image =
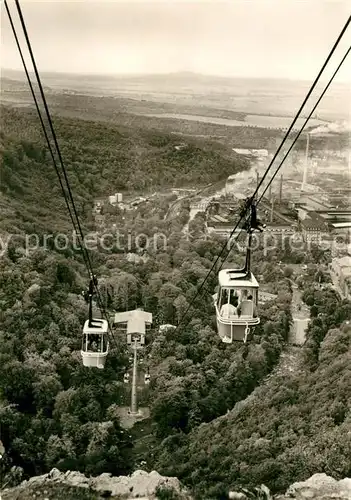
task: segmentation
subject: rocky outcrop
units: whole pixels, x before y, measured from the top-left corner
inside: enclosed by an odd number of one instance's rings
[[[246,494],[241,492],[229,492],[229,499],[238,500],[248,500],[255,498],[265,500],[347,500],[351,500],[351,478],[346,478],[338,481],[323,473],[313,475],[312,477],[302,482],[297,482],[289,487],[285,494],[272,496],[268,489],[263,484],[260,488],[256,488],[256,496],[252,497],[253,493]]]
[[[88,478],[78,472],[70,472],[63,473],[54,468],[50,473],[42,476],[34,477],[17,487],[3,491],[2,500],[25,500],[35,498],[49,500],[99,500],[107,497],[128,500],[154,500],[158,499],[157,492],[160,488],[171,490],[175,493],[174,498],[178,500],[192,500],[190,495],[181,485],[177,478],[164,477],[155,471],[148,473],[141,470],[136,471],[130,476],[113,477],[109,474],[103,474],[94,478]],[[324,474],[316,474],[305,481],[295,483],[289,487],[285,494],[272,496],[264,485],[256,489],[256,493],[228,492],[228,498],[238,500],[251,500],[255,499],[266,500],[351,500],[351,478],[346,478],[338,481]],[[167,495],[158,498],[172,498]]]
[[[83,474],[75,471],[61,472],[57,469],[53,469],[47,474],[31,478],[13,489],[4,491],[3,500],[14,498],[22,498],[21,493],[29,489],[33,492],[37,488],[47,487],[49,499],[57,498],[49,494],[50,486],[57,484],[65,485],[77,488],[81,488],[95,492],[103,498],[110,497],[127,499],[150,500],[157,498],[156,494],[159,489],[171,489],[179,495],[179,500],[191,500],[191,498],[184,489],[177,478],[164,477],[155,471],[148,473],[139,469],[130,476],[126,476],[112,477],[111,474],[105,473],[93,478],[88,478]],[[11,496],[7,496],[11,492]]]
[[[289,499],[302,500],[351,500],[351,478],[346,478],[338,481],[330,477],[323,473],[324,474],[316,474],[304,482],[298,482],[291,485],[287,491],[285,496],[279,498],[279,500],[287,498]]]

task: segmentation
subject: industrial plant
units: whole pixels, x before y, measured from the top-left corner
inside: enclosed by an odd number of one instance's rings
[[[349,244],[351,231],[351,209],[350,205],[351,185],[351,159],[349,150],[341,146],[321,151],[314,146],[315,141],[335,133],[323,126],[307,131],[304,135],[305,147],[303,151],[293,151],[290,160],[282,166],[280,175],[273,180],[260,203],[260,214],[267,225],[266,231],[288,235],[299,233],[303,241],[316,243],[340,236]],[[237,209],[241,202],[258,186],[266,165],[273,157],[265,150],[247,150],[235,148],[235,152],[251,158],[253,166],[249,172],[236,174],[228,177],[223,195],[212,200],[206,207],[208,232],[226,235],[231,233]],[[336,142],[334,134],[331,139]]]

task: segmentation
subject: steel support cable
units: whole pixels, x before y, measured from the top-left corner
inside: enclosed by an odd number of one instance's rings
[[[273,181],[288,156],[299,138],[309,120],[310,120],[313,114],[330,86],[341,67],[345,61],[351,50],[351,46],[350,46],[343,57],[324,89],[320,96],[313,107],[291,145],[278,166],[274,174],[257,202],[256,207],[264,196],[270,185]],[[239,238],[240,234],[239,232],[238,236]],[[231,249],[230,247],[229,253]]]
[[[335,51],[346,31],[351,21],[351,17],[350,15],[332,48],[317,76],[314,81],[289,128],[275,154],[268,166],[264,175],[260,181],[254,193],[250,199],[251,203],[248,206],[246,212],[242,215],[232,231],[226,243],[224,244],[220,253],[215,260],[215,261],[205,277],[204,280],[198,289],[192,301],[193,302],[196,300],[207,280],[215,268],[218,262],[221,258],[225,250],[242,221],[246,216],[250,206],[261,186],[268,174],[274,162],[282,148],[301,113],[317,84],[321,76]],[[179,330],[187,314],[192,306],[190,303],[182,317],[181,321],[178,325],[176,330]],[[230,246],[228,253],[228,255],[231,249]],[[224,264],[222,263],[220,267]],[[269,183],[267,187],[269,187]]]
[[[305,104],[309,98],[314,88],[317,83],[319,78],[325,67],[329,61],[335,49],[348,26],[350,22],[350,17],[345,26],[327,59],[324,64],[312,87],[306,97],[300,109],[297,114],[279,148],[267,169],[265,174],[261,180],[251,200],[253,200],[259,188],[262,184],[268,173],[275,159],[279,153],[282,147],[294,125]],[[196,295],[193,300],[195,300],[197,295],[200,293],[201,289],[205,283],[213,269],[222,255],[228,243],[226,243],[211,269],[206,277],[204,281],[198,290]],[[246,216],[244,214],[232,232],[230,239],[235,232],[242,218]],[[18,7],[18,0],[15,1]]]
[[[275,154],[267,168],[265,173],[258,185],[251,199],[253,201],[261,186],[268,174],[270,169],[281,150],[293,128],[302,111],[314,90],[320,78],[339,44],[347,29],[351,21],[351,17],[350,15],[332,48],[313,83],[292,122]]]
[[[67,197],[57,165],[53,150],[49,139],[43,119],[34,90],[25,61],[23,55],[21,48],[13,22],[11,14],[8,7],[7,0],[4,1],[4,2],[12,30],[16,43],[24,69],[30,89],[35,105],[40,121],[42,128],[48,147],[59,181],[63,194],[70,217],[75,231],[77,232],[75,223]]]
[[[288,156],[299,138],[305,127],[308,122],[317,108],[334,79],[341,67],[345,61],[351,50],[351,46],[350,46],[328,82],[323,91],[310,112],[287,152],[285,153],[283,158],[277,168],[274,174],[270,180],[262,194],[257,202],[257,206],[262,199],[269,188],[270,185],[273,181]]]
[[[297,135],[293,141],[290,147],[284,156],[271,179],[269,183],[258,200],[257,205],[261,201],[264,195],[273,181],[277,174],[280,169],[296,143],[304,129],[306,125],[311,118],[316,109],[330,86],[341,67],[349,54],[351,50],[351,46],[350,46],[343,57],[327,84],[308,116],[305,121]]]
[[[69,204],[68,205],[69,212],[72,217],[72,223],[75,231],[79,239],[78,232],[83,240],[81,245],[82,253],[90,277],[92,277],[94,274],[89,255],[84,246],[84,236],[81,227],[67,176],[59,147],[51,118],[44,93],[34,57],[21,9],[18,0],[15,0],[22,27],[26,40],[41,95],[47,116],[49,124],[63,172],[75,216],[77,221],[78,231],[77,231]],[[54,162],[55,168],[57,168],[49,139],[47,135],[45,126],[41,116],[35,95],[25,63],[16,32],[6,0],[5,0],[6,8],[12,28],[25,70],[26,74],[35,102],[39,116]],[[111,336],[115,342],[109,320],[105,310],[101,304],[101,300],[98,288],[94,281],[94,286],[98,296],[99,307],[102,313],[105,317],[107,321]],[[58,172],[60,182],[66,202],[67,202],[66,194],[62,184],[61,178]]]
[[[34,56],[22,12],[19,2],[19,0],[15,0],[16,5],[22,27],[26,40],[31,59],[37,80],[39,88],[45,109],[51,131],[64,176],[73,209],[77,222],[78,229],[82,240],[81,248],[83,253],[85,252],[86,258],[88,262],[88,272],[91,278],[93,279],[94,273],[90,257],[84,245],[84,235],[79,220],[72,193],[60,150],[53,124],[46,100],[41,81]],[[94,279],[93,283],[96,291],[99,307],[103,316],[107,319],[109,329],[112,336],[112,329],[106,312],[103,306],[98,288]]]
[[[54,153],[47,133],[46,128],[39,106],[34,90],[24,58],[14,25],[11,14],[8,7],[7,0],[4,1],[6,9],[9,19],[12,30],[21,59],[27,79],[31,92],[44,134],[48,147],[59,181],[66,204],[74,229],[77,234],[79,242],[79,237],[75,222],[72,213],[62,181],[56,161]],[[88,264],[83,251],[82,255],[86,265]]]
[[[59,159],[66,183],[69,196],[72,206],[74,214],[76,218],[77,224],[81,238],[84,242],[84,237],[80,223],[70,187],[63,161],[56,135],[44,92],[34,56],[22,12],[19,2],[19,0],[15,0],[16,6],[29,52],[40,92],[44,106],[48,121],[51,132]],[[90,258],[86,251],[86,254],[89,264],[90,269],[92,269]],[[84,245],[82,245],[82,252],[84,248]]]
[[[5,0],[5,6],[11,27],[16,43],[20,56],[31,92],[42,128],[48,147],[61,188],[65,201],[75,233],[77,234],[79,244],[82,250],[82,255],[89,274],[90,274],[89,265],[88,261],[84,252],[83,248],[72,213],[62,181],[56,161],[54,153],[47,133],[46,128],[39,106],[36,96],[29,74],[27,67],[17,35],[17,34],[12,18],[7,2],[7,0]]]

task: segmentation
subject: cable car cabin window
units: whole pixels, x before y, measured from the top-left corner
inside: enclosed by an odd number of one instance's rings
[[[239,302],[243,301],[244,300],[252,300],[255,305],[257,305],[258,299],[258,291],[257,289],[247,288],[248,289],[244,289],[238,290]]]
[[[234,289],[230,288],[230,289],[223,288],[221,291],[218,305],[221,316],[227,319],[233,317],[257,317],[258,290],[252,288]]]
[[[128,323],[126,322],[120,322],[116,323],[116,329],[120,331],[122,332],[120,333],[125,333],[127,330]]]
[[[256,307],[258,295],[258,289],[251,290],[253,289],[242,289],[240,295],[239,304],[237,310],[239,316],[252,317],[257,317],[257,311]]]
[[[226,289],[221,289],[218,304],[219,309],[220,311],[223,305],[228,303],[228,290]]]
[[[220,309],[220,315],[227,318],[233,316],[237,316],[238,296],[237,291],[233,289],[221,289],[220,305],[219,303]]]
[[[86,335],[83,341],[83,349],[87,352],[105,352],[107,348],[107,341],[104,335],[100,333],[98,334],[86,334]]]

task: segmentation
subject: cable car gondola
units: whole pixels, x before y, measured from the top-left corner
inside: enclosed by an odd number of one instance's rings
[[[92,314],[92,300],[94,288],[94,284],[97,285],[96,277],[93,277],[90,281],[88,290],[85,295],[86,300],[89,302],[89,319],[85,322],[83,330],[83,337],[81,353],[83,364],[86,367],[95,367],[100,369],[104,368],[109,349],[108,334],[108,321],[101,319],[93,319]]]
[[[241,269],[225,269],[220,271],[218,275],[219,291],[213,297],[216,311],[217,329],[219,335],[224,343],[231,343],[234,341],[242,341],[245,343],[252,338],[254,327],[260,323],[260,319],[257,315],[258,292],[259,284],[250,269],[251,250],[252,234],[254,230],[258,230],[262,232],[264,226],[257,220],[255,203],[250,201],[251,216],[245,227],[249,235],[245,266]],[[245,214],[247,209],[247,204],[245,208]]]

